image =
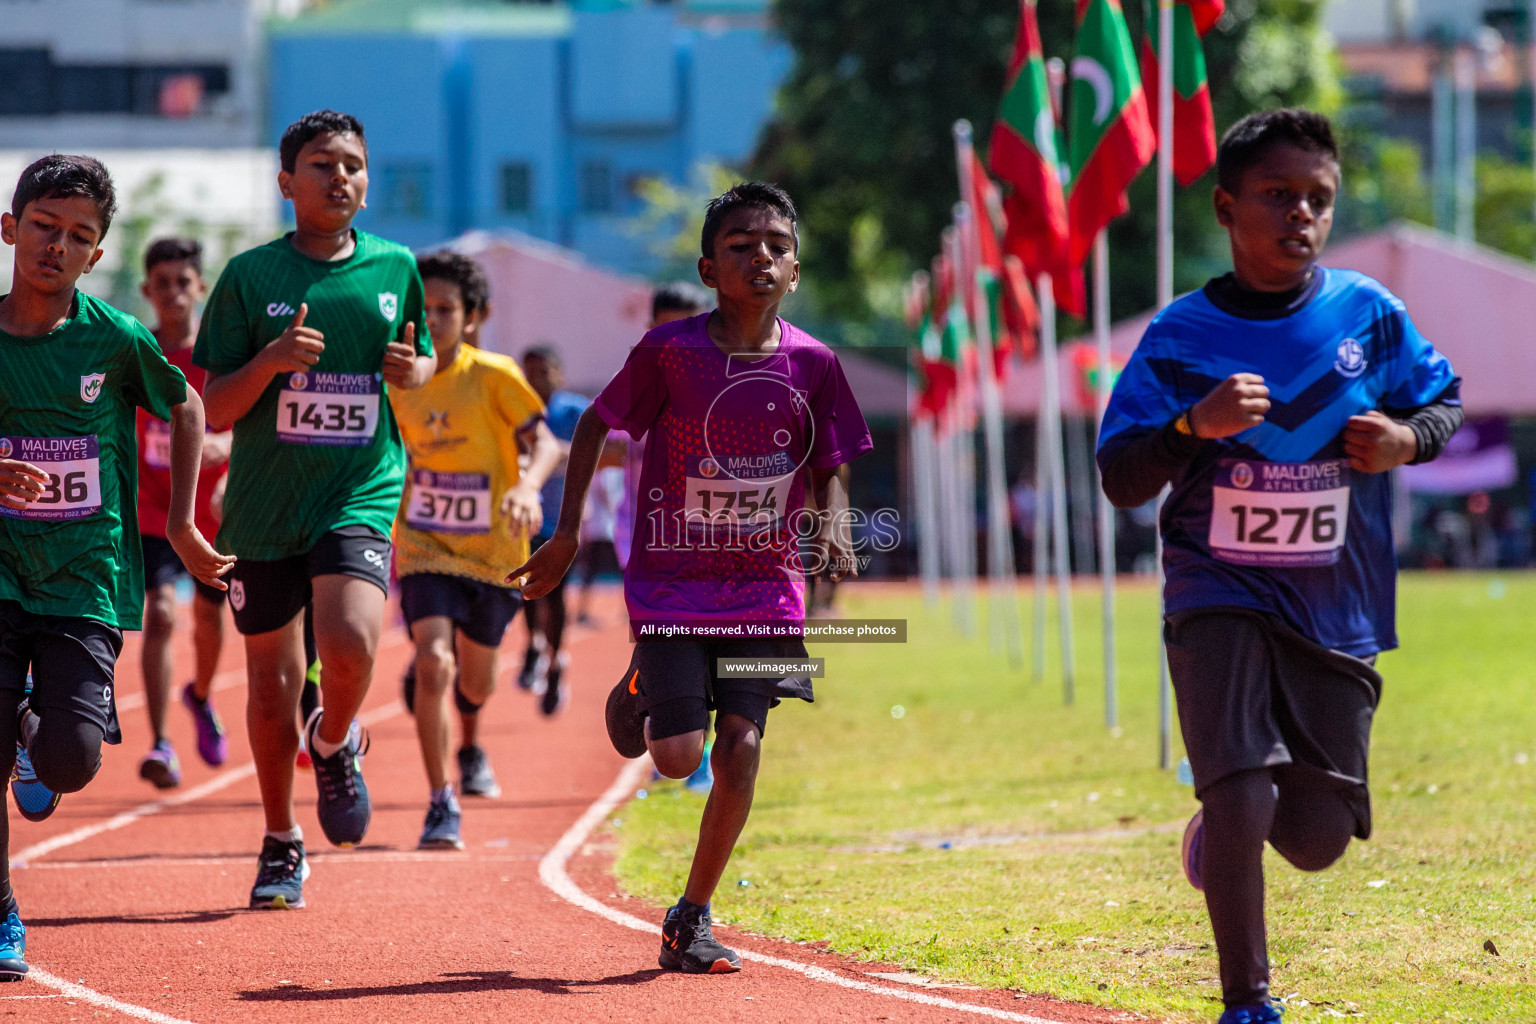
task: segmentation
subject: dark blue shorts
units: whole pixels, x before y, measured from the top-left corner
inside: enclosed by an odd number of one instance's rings
[[[25,692],[29,669],[32,676],[31,707],[44,718],[54,715],[85,720],[100,728],[108,744],[122,742],[114,698],[114,665],[123,645],[122,630],[93,619],[33,614],[14,601],[0,600],[0,690]]]
[[[452,575],[419,572],[399,579],[402,611],[408,625],[427,617],[442,616],[449,618],[470,640],[487,647],[499,647],[507,628],[523,603],[521,591]]]

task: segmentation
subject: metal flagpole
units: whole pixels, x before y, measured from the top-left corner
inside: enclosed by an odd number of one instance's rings
[[[1043,682],[1045,672],[1045,646],[1047,623],[1049,527],[1049,431],[1047,425],[1048,405],[1044,396],[1043,352],[1048,338],[1053,351],[1056,327],[1056,314],[1052,278],[1048,273],[1037,277],[1037,298],[1041,314],[1042,392],[1038,403],[1036,416],[1034,533],[1033,538],[1033,683]]]
[[[989,619],[995,636],[1000,631],[1012,667],[1021,664],[1018,607],[1004,456],[1001,401],[997,382],[989,296],[979,286],[979,267],[975,258],[980,251],[979,233],[989,212],[972,207],[963,197],[955,212],[960,242],[958,255],[965,293],[976,297],[973,330],[978,352],[978,373],[986,451],[988,526]],[[970,193],[974,152],[971,124],[962,118],[953,125],[961,197]]]
[[[1113,728],[1118,725],[1117,667],[1115,653],[1115,509],[1100,487],[1098,495],[1099,517],[1099,555],[1103,595],[1103,647],[1106,727]],[[1095,242],[1094,259],[1094,316],[1098,353],[1097,401],[1100,423],[1110,398],[1111,358],[1110,344],[1109,273],[1109,251],[1106,231],[1100,233]]]
[[[1475,241],[1475,190],[1477,58],[1471,46],[1461,45],[1456,48],[1454,58],[1454,84],[1456,91],[1456,155],[1455,159],[1456,235],[1463,243],[1470,244]]]
[[[913,464],[919,534],[919,560],[925,605],[930,611],[938,606],[939,595],[940,556],[939,539],[942,534],[939,524],[939,505],[935,481],[936,459],[934,420],[927,416],[920,416],[912,426],[911,458]]]
[[[1528,37],[1527,42],[1530,48],[1527,52],[1528,72],[1531,77],[1532,99],[1532,120],[1531,125],[1533,149],[1533,171],[1536,171],[1536,0],[1530,0],[1528,11]],[[1536,209],[1533,209],[1533,217],[1536,217]]]
[[[1157,244],[1157,307],[1164,308],[1173,301],[1173,175],[1174,115],[1173,104],[1174,33],[1173,28],[1174,0],[1159,0],[1159,105],[1157,185],[1158,215]],[[1157,576],[1159,596],[1159,764],[1165,770],[1172,768],[1172,732],[1173,706],[1171,682],[1162,630],[1163,556],[1161,534],[1161,511],[1168,491],[1165,487],[1157,499],[1158,526],[1156,550]]]
[[[1055,331],[1052,323],[1051,329],[1042,331],[1041,359],[1043,376],[1044,417],[1047,433],[1047,461],[1049,465],[1053,562],[1058,594],[1058,623],[1061,641],[1061,662],[1064,702],[1069,706],[1075,701],[1075,665],[1070,583],[1071,572],[1068,547],[1065,469],[1062,444],[1059,364]]]

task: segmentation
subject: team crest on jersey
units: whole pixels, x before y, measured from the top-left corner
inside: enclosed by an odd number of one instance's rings
[[[1247,489],[1254,483],[1254,474],[1252,469],[1247,463],[1239,462],[1231,469],[1230,480],[1233,486],[1240,489]]]
[[[94,403],[100,395],[105,378],[105,373],[83,375],[80,379],[80,397],[87,403]]]
[[[1366,361],[1364,349],[1359,341],[1351,337],[1345,339],[1339,344],[1335,366],[1336,371],[1342,375],[1351,378],[1359,376],[1365,369]]]
[[[398,308],[398,297],[396,293],[386,292],[378,294],[379,308],[385,319],[391,323],[395,321]]]
[[[309,381],[307,375],[301,372],[295,372],[290,375],[289,382],[290,389],[298,391],[303,391],[307,389]]]

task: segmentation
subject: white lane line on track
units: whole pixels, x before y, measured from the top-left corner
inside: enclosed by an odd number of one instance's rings
[[[660,926],[611,907],[592,897],[574,883],[565,869],[571,858],[608,814],[626,801],[649,776],[652,763],[647,755],[627,763],[609,787],[561,837],[539,863],[539,878],[545,886],[570,903],[624,927],[659,935]],[[745,950],[737,950],[742,959],[796,972],[811,980],[876,995],[1023,1024],[1064,1024],[1049,1019],[950,999],[920,991],[898,989],[846,977],[828,969]]]
[[[490,863],[512,863],[541,859],[542,854],[481,855],[476,851],[431,850],[427,851],[397,850],[368,850],[355,849],[334,854],[324,851],[306,852],[306,858],[312,865],[344,860],[348,863],[413,862],[471,865]],[[243,862],[249,858],[241,853],[236,857],[148,857],[93,860],[47,861],[25,865],[13,865],[13,869],[42,870],[86,870],[143,868],[155,870],[186,867],[226,866],[236,861]]]
[[[23,862],[105,832],[115,830],[170,807],[195,800],[255,774],[255,763],[249,762],[218,775],[197,787],[169,799],[150,802],[95,825],[83,827],[26,848],[14,859]],[[72,998],[154,1024],[192,1024],[196,1023],[122,1001],[79,984],[67,982],[32,963],[27,978]],[[358,720],[365,726],[376,724],[405,710],[402,702],[396,700],[359,715]]]
[[[157,1024],[195,1024],[184,1019],[171,1016],[143,1007],[120,1001],[79,984],[68,982],[32,964],[26,978],[57,990],[62,996],[72,998],[137,1019]]]

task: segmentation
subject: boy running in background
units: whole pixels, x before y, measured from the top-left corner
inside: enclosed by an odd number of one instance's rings
[[[363,841],[372,808],[360,770],[364,743],[355,717],[369,689],[387,594],[391,527],[400,502],[406,457],[387,397],[388,389],[424,386],[436,366],[423,320],[421,282],[410,250],[351,227],[369,184],[363,125],[349,115],[323,109],[289,125],[280,142],[279,189],[293,204],[296,231],[232,259],[212,293],[201,326],[193,361],[209,372],[205,392],[212,423],[234,431],[220,540],[241,558],[232,577],[230,599],[236,627],[245,638],[249,682],[247,721],[267,826],[251,907],[302,907],[307,861],[291,798],[299,734],[294,725],[307,668],[302,634],[305,604],[312,601],[324,706],[311,713],[303,729],[319,792],[317,814],[328,841],[342,847]]]
[[[560,447],[542,421],[543,405],[512,359],[477,349],[478,332],[490,313],[485,275],[472,259],[456,253],[440,251],[417,260],[425,290],[425,312],[440,362],[434,377],[420,390],[392,393],[391,401],[411,461],[406,486],[394,533],[402,610],[415,644],[414,686],[407,683],[431,794],[419,848],[462,848],[460,808],[448,777],[450,744],[449,693],[464,717],[474,720],[494,687],[501,639],[523,600],[497,567],[527,560],[529,538],[541,525],[540,487],[561,458]],[[457,751],[463,791],[492,796],[499,790],[485,753],[471,738]],[[517,433],[533,433],[528,473],[519,473]]]
[[[1320,266],[1340,185],[1338,153],[1328,120],[1308,111],[1280,110],[1250,115],[1227,131],[1217,157],[1216,219],[1229,231],[1235,271],[1176,301],[1154,319],[1114,389],[1097,452],[1106,494],[1120,508],[1138,507],[1173,485],[1162,513],[1167,653],[1185,743],[1202,807],[1185,831],[1184,868],[1191,885],[1204,891],[1218,953],[1225,1009],[1220,1024],[1267,1024],[1281,1020],[1269,992],[1262,857],[1266,840],[1296,868],[1317,872],[1337,862],[1352,839],[1372,832],[1366,768],[1370,729],[1383,682],[1373,666],[1379,652],[1397,647],[1389,469],[1436,458],[1461,421],[1459,382],[1449,364],[1415,328],[1401,301],[1370,277]]]
[[[135,406],[171,422],[169,459],[172,485],[165,532],[182,563],[205,585],[220,587],[233,559],[213,551],[194,523],[193,506],[204,437],[202,402],[141,323],[75,288],[102,256],[100,245],[115,212],[115,188],[105,168],[91,157],[54,155],[37,160],[22,172],[9,211],[0,216],[0,237],[15,249],[11,291],[0,299],[0,348],[7,371],[0,375],[0,759],[10,760],[54,794],[46,805],[22,813],[33,821],[50,814],[60,793],[80,791],[101,767],[101,744],[122,742],[113,699],[114,670],[124,630],[140,628],[144,573],[136,512]],[[16,981],[26,974],[24,927],[10,886],[8,855],[0,864],[0,981]],[[8,844],[8,816],[0,811],[0,840]],[[29,670],[34,684],[29,697],[25,692]]]
[[[165,536],[171,491],[169,464],[170,428],[141,409],[138,415],[138,513],[145,567],[145,595],[141,660],[153,745],[140,766],[140,776],[159,788],[173,788],[181,782],[179,759],[166,733],[165,721],[171,692],[173,668],[171,649],[176,617],[176,581],[187,572]],[[145,279],[140,290],[155,311],[156,323],[153,333],[168,361],[182,372],[191,386],[200,393],[205,374],[190,363],[197,330],[197,305],[207,293],[202,273],[202,247],[195,239],[163,238],[149,245],[144,257]],[[222,765],[228,753],[224,727],[211,702],[211,686],[223,646],[223,610],[226,591],[195,580],[192,606],[193,678],[181,691],[181,701],[193,716],[199,756],[210,766]],[[206,536],[217,534],[218,516],[213,507],[214,495],[222,490],[230,443],[229,433],[207,433],[204,438],[194,512],[197,528]]]
[[[528,627],[529,639],[518,681],[520,687],[530,690],[540,698],[539,709],[548,717],[564,707],[567,696],[562,680],[570,657],[562,648],[567,618],[564,579],[538,600],[526,600],[525,621]],[[555,351],[547,346],[536,346],[524,351],[523,366],[526,378],[545,405],[545,421],[554,437],[560,442],[562,465],[578,420],[591,403],[585,396],[564,390],[563,364]],[[543,524],[530,545],[535,551],[548,540],[559,513],[564,477],[562,469],[546,481],[541,494]]]
[[[788,195],[770,184],[737,185],[711,202],[705,217],[699,273],[718,296],[718,310],[649,331],[580,421],[572,441],[559,523],[550,540],[512,574],[532,597],[546,593],[568,570],[575,555],[584,497],[610,428],[647,438],[634,540],[625,575],[625,597],[636,640],[631,665],[608,698],[608,735],[622,756],[650,755],[664,776],[684,779],[699,766],[713,710],[715,785],[706,803],[686,889],[663,923],[660,966],[695,974],[739,971],[740,958],[713,938],[708,906],[750,810],[768,711],[783,697],[814,698],[809,678],[747,679],[718,674],[719,658],[804,659],[801,639],[662,640],[645,632],[660,624],[804,623],[803,568],[839,577],[855,573],[847,512],[848,462],[873,446],[862,416],[832,350],[777,317],[780,302],[798,286],[796,212]],[[803,535],[817,538],[822,564],[802,567],[797,544]],[[818,516],[804,508],[808,484],[825,514]]]

